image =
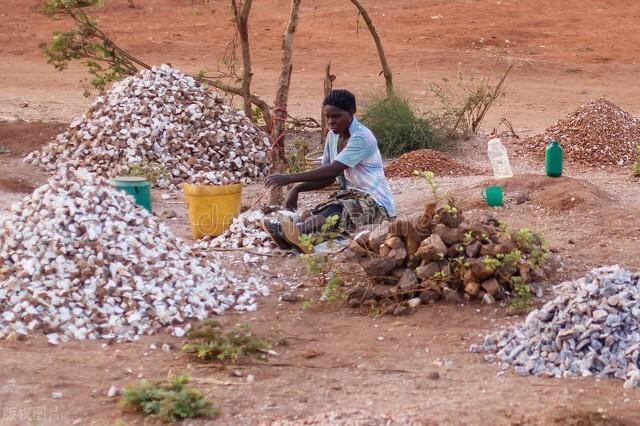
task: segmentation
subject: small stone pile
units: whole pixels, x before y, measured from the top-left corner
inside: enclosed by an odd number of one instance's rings
[[[269,290],[254,277],[242,278],[228,271],[216,262],[207,262],[190,255],[190,248],[145,210],[135,205],[133,198],[109,187],[105,180],[81,171],[60,173],[12,208],[11,213],[0,225],[0,338],[13,334],[23,335],[41,329],[53,344],[70,339],[105,339],[128,340],[166,328],[175,336],[182,336],[187,328],[182,324],[191,319],[202,319],[230,308],[237,310],[256,310],[256,295],[267,295]]]
[[[211,249],[219,248],[226,249],[236,249],[241,248],[257,252],[255,253],[265,254],[269,253],[276,247],[270,236],[261,228],[260,221],[267,216],[261,210],[249,210],[234,218],[228,230],[216,238],[205,238],[200,240],[194,244],[194,249],[201,250],[205,252]]]
[[[557,297],[529,314],[525,321],[505,330],[486,336],[482,345],[472,345],[471,352],[487,352],[485,359],[490,362],[500,361],[506,367],[513,365],[517,374],[522,376],[579,377],[613,377],[625,380],[625,388],[640,387],[640,274],[630,272],[616,265],[592,270],[586,277],[559,285]]]
[[[206,172],[199,172],[189,177],[188,182],[193,184],[204,185],[215,185],[219,186],[224,185],[238,184],[240,181],[232,172],[225,170],[220,171]]]
[[[556,139],[564,149],[566,161],[593,166],[610,165],[624,166],[633,163],[637,158],[640,145],[640,121],[618,106],[605,98],[600,98],[588,102],[563,118],[542,133],[525,139],[522,144],[528,151],[540,157],[544,157],[546,147],[550,140]]]
[[[61,168],[86,168],[99,176],[114,177],[128,173],[132,164],[150,162],[163,165],[170,177],[158,179],[157,185],[161,187],[174,187],[197,173],[224,172],[232,175],[234,181],[248,182],[265,177],[269,170],[268,154],[271,146],[267,135],[256,128],[242,112],[234,111],[222,98],[207,90],[194,79],[165,64],[150,70],[144,70],[115,84],[104,96],[99,96],[86,113],[72,121],[68,129],[40,151],[32,152],[25,161],[56,171]]]
[[[413,177],[415,170],[427,171],[431,171],[440,176],[459,176],[478,175],[482,173],[473,167],[469,167],[459,163],[443,153],[428,149],[422,149],[406,153],[388,164],[385,168],[385,175],[388,177]]]
[[[365,305],[378,306],[385,305],[390,309],[384,313],[402,315],[421,304],[430,304],[443,299],[453,303],[461,303],[475,298],[490,303],[505,298],[519,285],[544,282],[546,273],[543,266],[548,253],[541,238],[536,234],[526,229],[511,231],[490,216],[476,223],[467,223],[451,199],[447,204],[437,209],[435,203],[428,204],[422,214],[396,219],[392,222],[377,226],[356,235],[350,245],[351,250],[361,258],[360,262],[370,281],[369,285],[357,287],[351,292],[349,304],[354,307]]]

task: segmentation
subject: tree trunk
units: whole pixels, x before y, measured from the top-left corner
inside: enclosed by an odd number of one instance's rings
[[[393,85],[392,74],[385,55],[381,40],[370,16],[362,4],[357,0],[350,0],[358,10],[360,15],[362,16],[374,40],[380,59],[385,79],[387,96],[393,95]]]
[[[272,133],[272,172],[281,173],[285,170],[287,164],[285,150],[285,131],[287,116],[287,107],[292,69],[293,45],[293,40],[297,25],[301,0],[292,0],[290,18],[285,32],[283,38],[283,46],[282,69],[277,92],[274,104],[274,125]],[[272,189],[270,196],[270,204],[275,205],[280,205],[283,200],[282,187]]]
[[[336,76],[331,74],[331,63],[327,63],[325,71],[324,84],[324,96],[325,98],[329,95],[332,90],[333,82],[336,78]],[[322,108],[321,113],[321,142],[323,146],[326,139],[327,131],[326,118],[324,114],[324,108]]]
[[[253,121],[251,93],[251,84],[252,78],[250,50],[249,45],[248,20],[253,0],[245,0],[242,4],[242,10],[239,10],[236,0],[231,0],[232,10],[234,17],[236,28],[240,37],[243,65],[242,88],[242,93],[244,105],[244,111],[246,116]]]

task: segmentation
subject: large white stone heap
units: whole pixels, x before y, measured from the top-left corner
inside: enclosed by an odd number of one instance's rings
[[[31,152],[26,161],[53,171],[63,168],[85,168],[101,176],[113,177],[128,173],[131,164],[146,161],[162,164],[170,176],[158,181],[159,187],[172,187],[198,174],[223,173],[233,181],[249,182],[265,177],[269,171],[268,155],[270,148],[268,136],[255,127],[243,113],[232,109],[221,97],[207,90],[194,79],[165,64],[139,73],[116,83],[104,96],[100,96],[83,115],[72,121],[68,129],[40,151]]]
[[[268,294],[268,289],[255,278],[241,278],[215,262],[197,258],[191,255],[189,246],[171,233],[167,227],[134,203],[133,198],[109,187],[105,180],[81,171],[75,173],[63,171],[15,206],[0,226],[0,339],[12,333],[27,334],[35,330],[42,330],[54,344],[57,340],[113,338],[119,340],[135,339],[141,334],[151,334],[165,327],[175,335],[181,336],[185,330],[184,322],[191,319],[202,319],[230,308],[237,310],[256,310],[255,296]]]

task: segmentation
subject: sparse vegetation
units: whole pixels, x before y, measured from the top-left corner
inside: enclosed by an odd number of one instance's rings
[[[473,74],[466,78],[460,66],[458,70],[456,88],[457,93],[438,84],[432,83],[428,88],[428,94],[440,102],[441,107],[439,112],[432,112],[429,117],[438,133],[443,137],[450,140],[465,139],[477,133],[480,125],[488,112],[496,100],[504,96],[506,89],[506,80],[513,66],[509,64],[496,83],[491,84],[492,76],[481,78]]]
[[[107,85],[137,72],[137,65],[148,67],[128,54],[114,43],[85,12],[85,9],[93,8],[102,6],[104,0],[45,0],[42,4],[42,10],[45,15],[52,17],[58,15],[67,16],[75,22],[76,26],[66,31],[54,31],[51,43],[40,45],[49,64],[53,65],[59,71],[65,70],[71,61],[79,60],[93,77],[90,83],[102,93]]]
[[[182,348],[183,351],[195,354],[198,359],[203,360],[217,359],[221,361],[229,361],[236,364],[243,358],[253,356],[264,357],[269,347],[268,343],[254,335],[248,324],[240,324],[224,335],[221,326],[217,321],[207,319],[193,325],[187,336],[188,342]]]
[[[143,177],[153,185],[161,179],[170,179],[170,174],[164,165],[153,161],[145,161],[147,160],[137,163],[129,163],[129,169],[130,167],[129,174],[132,176],[136,176]]]
[[[437,133],[428,119],[417,114],[411,106],[408,100],[396,94],[387,97],[375,97],[366,102],[363,111],[362,120],[372,131],[376,136],[381,153],[387,157],[394,157],[413,150],[427,148],[433,149],[442,147]]]
[[[417,176],[424,178],[427,182],[431,191],[434,200],[438,203],[440,199],[438,192],[438,186],[436,181],[436,177],[434,172],[430,171],[414,170],[413,173],[416,177]]]
[[[295,140],[292,145],[287,148],[287,155],[288,173],[296,173],[304,171],[306,167],[306,161],[305,157],[308,153],[308,149],[305,141]]]
[[[638,157],[634,164],[632,168],[633,170],[634,176],[639,177],[640,177],[640,147]]]
[[[531,290],[529,285],[522,283],[522,278],[515,276],[511,278],[513,288],[513,292],[512,297],[509,304],[509,311],[513,313],[524,313],[528,312],[531,308]]]
[[[319,277],[319,285],[324,289],[319,300],[325,302],[332,302],[336,300],[338,291],[343,284],[343,280],[339,271],[335,271],[331,262],[327,254],[305,254],[303,257],[306,263],[309,272]],[[328,217],[319,234],[306,234],[301,236],[301,242],[308,247],[312,247],[322,242],[328,241],[329,246],[338,235],[334,230],[340,218],[339,214]],[[312,300],[306,300],[303,305],[303,309],[307,309],[313,305]]]
[[[143,379],[139,383],[125,387],[121,401],[121,405],[125,409],[140,412],[154,420],[158,420],[166,423],[173,422],[189,418],[206,417],[213,417],[219,415],[219,410],[210,402],[205,399],[203,394],[199,390],[184,388],[191,378],[187,375],[181,375],[162,382],[153,382]]]

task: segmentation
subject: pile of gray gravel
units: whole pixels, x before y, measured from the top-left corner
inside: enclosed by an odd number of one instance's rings
[[[489,362],[501,362],[506,369],[511,364],[519,376],[582,377],[594,376],[601,377],[615,377],[625,380],[625,388],[640,387],[640,275],[616,265],[595,269],[579,280],[564,283],[558,286],[556,298],[530,313],[525,321],[507,329],[486,336],[482,345],[471,345],[470,352],[488,352],[484,358]]]

